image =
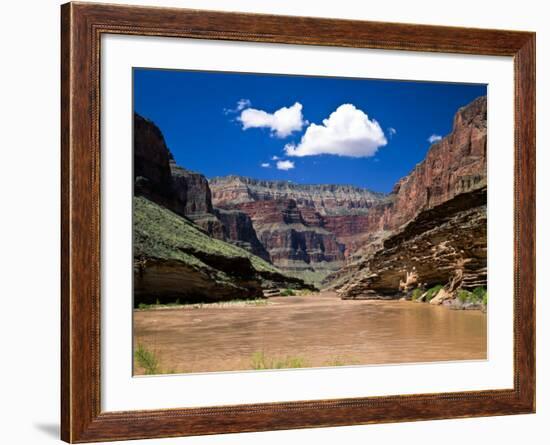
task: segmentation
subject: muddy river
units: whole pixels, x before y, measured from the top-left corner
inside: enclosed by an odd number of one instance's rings
[[[313,367],[460,360],[486,359],[486,315],[478,311],[456,311],[433,305],[401,301],[342,301],[333,292],[314,295],[270,298],[268,303],[219,306],[185,307],[166,309],[136,310],[134,314],[134,347],[140,346],[155,363],[156,373],[202,372],[297,367]],[[134,359],[134,373],[145,374],[144,367]]]

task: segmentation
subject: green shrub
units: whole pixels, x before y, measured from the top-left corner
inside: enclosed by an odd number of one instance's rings
[[[307,366],[305,359],[301,357],[291,357],[277,358],[267,357],[263,351],[259,351],[252,354],[251,361],[251,368],[256,370],[273,369],[303,368]]]
[[[290,289],[285,289],[279,294],[282,296],[295,296],[296,294],[294,290]]]
[[[325,364],[325,366],[333,367],[344,366],[345,366],[346,363],[342,360],[338,358],[331,358],[333,359],[329,359]]]
[[[138,365],[143,368],[146,375],[152,375],[161,373],[159,365],[159,361],[153,352],[148,350],[142,345],[138,344],[136,349],[134,353],[134,357]]]
[[[473,294],[466,290],[462,289],[458,291],[458,298],[460,302],[465,303],[469,301],[472,301],[472,298]]]
[[[412,301],[414,301],[421,297],[422,293],[423,293],[421,289],[419,288],[417,288],[413,290],[411,297]]]
[[[458,299],[463,303],[469,302],[472,303],[483,303],[485,306],[487,303],[487,290],[482,287],[476,287],[472,292],[462,289],[458,291]]]
[[[476,287],[472,292],[476,299],[476,301],[481,302],[486,305],[487,299],[487,290],[483,287]]]
[[[442,285],[436,285],[428,290],[426,296],[426,300],[427,302],[431,301],[444,286]]]
[[[304,358],[300,357],[286,357],[282,359],[275,362],[275,369],[294,368],[303,368],[307,366]]]

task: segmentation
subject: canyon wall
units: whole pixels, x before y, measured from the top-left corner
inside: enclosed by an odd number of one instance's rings
[[[172,302],[178,299],[185,301],[216,301],[228,299],[259,298],[263,296],[264,291],[274,292],[281,288],[303,289],[312,288],[299,279],[285,275],[270,263],[268,254],[258,239],[248,215],[244,212],[219,210],[213,207],[208,182],[203,175],[185,169],[176,165],[161,133],[153,122],[134,114],[134,192],[133,211],[134,303]]]
[[[362,298],[383,298],[387,296],[393,297],[418,286],[426,289],[439,284],[449,286],[449,290],[454,291],[459,287],[467,290],[486,286],[487,274],[486,256],[487,252],[486,213],[486,189],[483,188],[461,194],[445,202],[423,211],[414,219],[385,240],[381,248],[359,260],[354,266],[353,275],[349,277],[339,290],[342,297],[347,299]],[[408,289],[402,288],[407,280]]]
[[[451,255],[438,240],[446,236],[453,240],[451,231],[463,226],[479,237],[479,245],[486,243],[486,237],[483,201],[486,197],[487,97],[480,97],[456,112],[451,133],[431,146],[423,160],[408,175],[397,182],[390,194],[386,195],[347,185],[304,185],[281,181],[268,181],[236,176],[219,177],[208,180],[202,175],[176,165],[160,131],[153,123],[135,115],[135,192],[190,220],[211,237],[234,244],[271,263],[284,272],[316,284],[338,289],[344,298],[355,298],[365,294],[399,292],[399,284],[414,268],[420,282],[448,281],[461,274],[464,287],[485,282],[483,252],[469,256]],[[459,251],[470,252],[465,244],[467,237],[446,246]],[[452,221],[447,221],[445,213],[455,208],[457,202],[463,203],[460,212],[455,212]],[[425,215],[431,215],[439,228],[426,229]],[[444,268],[435,258],[439,255],[454,257]],[[472,227],[461,225],[464,218],[472,217]],[[435,277],[427,272],[431,269],[441,271]],[[422,251],[435,248],[435,256]]]
[[[455,114],[452,132],[441,140],[431,146],[424,160],[418,164],[411,173],[397,182],[392,193],[393,197],[393,207],[390,219],[390,228],[396,228],[412,219],[422,210],[435,206],[448,200],[459,194],[486,186],[486,174],[487,162],[486,158],[487,136],[487,102],[486,97],[480,97],[461,109]]]
[[[487,97],[481,97],[456,112],[452,133],[431,146],[424,161],[418,164],[411,173],[396,184],[390,197],[392,203],[381,213],[383,230],[369,234],[371,241],[365,243],[356,250],[355,257],[340,270],[326,277],[324,284],[338,290],[344,298],[371,298],[383,295],[397,295],[403,290],[402,284],[412,277],[411,285],[429,286],[436,284],[446,285],[451,291],[460,288],[469,289],[486,286],[486,212],[487,160],[486,156],[487,138]]]
[[[317,283],[327,275],[341,268],[353,250],[362,244],[362,236],[376,230],[384,224],[383,218],[373,216],[380,213],[390,203],[384,194],[375,193],[362,188],[344,185],[302,185],[281,181],[268,181],[236,176],[214,178],[210,180],[213,204],[217,207],[242,211],[250,217],[258,237],[275,265],[283,270]]]
[[[155,124],[137,114],[134,114],[134,175],[135,185],[134,194],[144,196],[157,203],[190,220],[208,233],[212,237],[232,243],[247,250],[269,261],[269,256],[257,238],[252,228],[252,223],[246,213],[222,216],[212,205],[211,193],[207,179],[202,174],[188,170],[176,164],[161,132]],[[237,221],[242,227],[237,228]]]

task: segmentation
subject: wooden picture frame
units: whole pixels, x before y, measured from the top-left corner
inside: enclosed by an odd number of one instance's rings
[[[61,436],[67,443],[85,442],[363,424],[372,423],[533,413],[535,407],[535,33],[477,29],[295,17],[69,2],[61,7],[61,108],[62,184],[61,364]],[[324,400],[125,412],[102,412],[100,401],[100,120],[100,39],[103,34],[118,34],[312,45],[507,56],[514,57],[515,81],[515,209],[514,246],[514,389]]]

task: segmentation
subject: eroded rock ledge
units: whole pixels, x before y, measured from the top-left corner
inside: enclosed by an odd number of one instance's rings
[[[417,286],[427,288],[439,284],[445,285],[446,290],[451,293],[459,289],[473,289],[477,287],[486,287],[487,279],[486,249],[487,243],[486,202],[486,187],[460,194],[441,204],[422,212],[414,219],[385,240],[381,248],[355,265],[355,278],[339,288],[338,292],[345,299],[400,298]]]

